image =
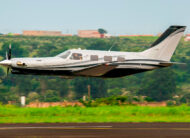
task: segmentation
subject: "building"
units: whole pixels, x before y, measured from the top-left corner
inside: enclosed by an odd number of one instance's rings
[[[184,41],[190,41],[190,34],[186,34],[186,37],[185,35]]]
[[[61,36],[72,36],[72,34],[61,34]]]
[[[105,36],[105,34],[101,34],[97,31],[99,30],[79,30],[78,32],[78,36],[84,38],[104,38]]]
[[[151,34],[145,34],[143,35],[119,35],[119,37],[133,37],[136,36],[134,37],[141,36],[155,36]]]
[[[62,32],[60,31],[42,31],[28,30],[24,30],[23,33],[23,35],[28,36],[62,36]]]
[[[22,34],[17,33],[13,33],[14,36],[20,36]]]

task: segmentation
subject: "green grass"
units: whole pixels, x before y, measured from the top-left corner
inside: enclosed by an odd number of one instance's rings
[[[190,122],[190,107],[183,105],[184,106],[168,107],[152,107],[130,106],[113,106],[91,107],[59,107],[39,108],[28,108],[14,107],[0,106],[0,123],[44,123],[67,122]]]

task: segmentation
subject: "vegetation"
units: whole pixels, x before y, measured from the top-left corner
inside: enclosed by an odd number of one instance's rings
[[[49,123],[62,122],[190,122],[190,107],[185,105],[181,105],[183,106],[171,107],[156,107],[128,106],[110,106],[88,107],[63,107],[65,108],[60,107],[38,108],[23,108],[11,106],[0,106],[0,123],[46,123],[51,122]]]
[[[176,93],[176,82],[174,81],[175,79],[175,74],[172,69],[166,68],[164,69],[159,69],[155,72],[151,72],[147,75],[149,76],[144,78],[146,79],[142,79],[147,83],[142,87],[140,89],[139,94],[148,96],[152,98],[153,100],[158,101],[168,100],[172,98],[172,95],[175,91]],[[150,79],[150,78],[154,78],[155,79]]]
[[[18,102],[21,95],[25,95],[28,102],[33,101],[46,101],[50,102],[68,100],[76,100],[81,99],[83,95],[88,95],[87,89],[87,85],[91,85],[91,98],[94,99],[102,97],[122,95],[130,97],[141,96],[147,96],[146,99],[155,101],[172,100],[188,103],[190,98],[187,93],[190,93],[190,66],[189,62],[190,48],[189,49],[190,42],[184,42],[182,38],[172,60],[175,62],[183,62],[187,65],[176,65],[166,69],[162,69],[120,78],[111,79],[89,78],[84,78],[64,79],[60,77],[39,76],[9,75],[6,77],[6,68],[0,68],[0,102],[5,103],[9,101],[14,101]],[[13,57],[39,57],[54,56],[68,49],[73,48],[92,49],[107,50],[113,47],[112,50],[123,51],[141,51],[149,47],[158,37],[118,37],[101,39],[95,38],[80,38],[76,36],[70,37],[53,37],[15,36],[0,36],[0,60],[5,59],[5,53],[10,43],[12,44],[12,53]]]

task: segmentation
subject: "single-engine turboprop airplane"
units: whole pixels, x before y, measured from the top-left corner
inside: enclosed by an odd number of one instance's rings
[[[185,30],[186,26],[170,26],[151,46],[151,48],[141,52],[126,52],[108,51],[92,50],[88,50],[74,49],[68,50],[58,55],[53,57],[35,58],[11,58],[11,47],[9,47],[8,55],[6,53],[6,60],[1,61],[0,64],[7,67],[7,72],[9,72],[9,68],[11,68],[11,74],[20,74],[43,75],[48,75],[61,76],[70,78],[78,76],[91,77],[96,77],[109,78],[120,77],[142,72],[148,71],[159,68],[166,67],[173,65],[176,62],[169,62]]]

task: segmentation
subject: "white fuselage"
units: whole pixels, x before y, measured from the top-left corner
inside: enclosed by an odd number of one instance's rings
[[[73,49],[62,53],[54,57],[34,58],[12,58],[11,61],[12,73],[19,74],[36,74],[53,75],[74,76],[86,76],[99,77],[99,75],[95,74],[96,75],[90,74],[85,75],[85,73],[81,74],[77,74],[77,72],[86,69],[91,68],[98,65],[108,64],[110,66],[117,66],[113,68],[116,70],[120,69],[123,71],[128,71],[135,70],[138,72],[140,69],[140,72],[143,71],[151,70],[159,67],[160,62],[158,60],[152,59],[147,59],[147,57],[143,57],[140,52],[123,52],[111,51],[89,50]],[[79,58],[73,58],[73,54],[77,54],[81,57]],[[130,71],[129,73],[125,73],[127,74],[131,74]],[[102,73],[106,73],[108,72],[104,72]],[[117,76],[117,74],[114,75]],[[105,74],[100,74],[103,75]]]

